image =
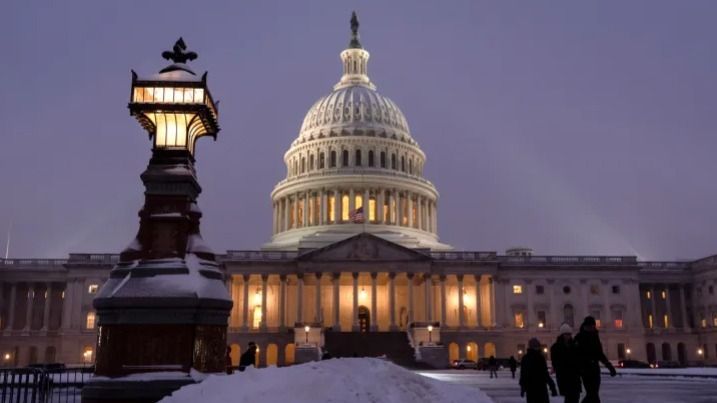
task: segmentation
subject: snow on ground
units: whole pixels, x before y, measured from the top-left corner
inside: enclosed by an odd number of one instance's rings
[[[622,374],[647,375],[656,376],[684,376],[717,377],[717,367],[691,367],[687,368],[662,368],[652,369],[646,368],[642,369],[638,368],[617,368],[618,372]]]
[[[258,401],[272,403],[313,403],[320,402],[343,403],[375,402],[388,403],[462,403],[466,402],[489,403],[494,402],[478,388],[448,383],[422,376],[381,359],[367,358],[340,358],[280,368],[272,367],[261,369],[248,368],[245,372],[238,372],[232,375],[220,375],[210,376],[201,383],[185,386],[160,402],[165,403],[254,403]]]

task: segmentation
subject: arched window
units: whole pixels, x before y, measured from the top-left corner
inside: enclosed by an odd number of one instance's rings
[[[336,167],[337,163],[337,155],[335,150],[332,150],[330,154],[330,167],[332,168]]]
[[[403,156],[401,156],[401,171],[404,172],[406,171],[405,161],[405,157]]]
[[[325,156],[324,152],[320,152],[319,155],[318,167],[319,169],[323,169],[325,166]]]
[[[381,151],[380,156],[380,167],[382,168],[386,168],[386,153],[383,151]]]
[[[343,167],[347,167],[349,164],[349,154],[348,150],[343,150],[342,153],[342,165]]]
[[[94,329],[95,327],[96,316],[95,312],[91,311],[87,313],[86,320],[86,329]]]
[[[369,150],[368,157],[368,166],[370,167],[374,167],[374,152],[373,150]]]
[[[409,174],[413,174],[413,159],[409,159]]]
[[[362,159],[361,150],[356,150],[355,153],[355,166],[361,166],[362,164]]]
[[[298,161],[296,160],[294,160],[293,169],[293,175],[297,175],[298,173]]]
[[[303,174],[305,172],[306,166],[306,159],[307,158],[303,157],[301,159],[301,171],[299,171]]]
[[[395,170],[397,169],[397,166],[396,155],[392,153],[391,156],[391,168]]]
[[[309,158],[309,171],[314,170],[314,156],[312,153]]]

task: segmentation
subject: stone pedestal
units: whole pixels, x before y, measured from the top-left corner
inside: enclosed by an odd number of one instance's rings
[[[142,175],[146,190],[145,204],[140,213],[140,228],[136,239],[120,254],[120,263],[115,267],[93,303],[98,315],[98,336],[95,377],[83,389],[83,403],[116,402],[155,402],[183,385],[194,382],[189,375],[191,370],[207,373],[225,372],[226,332],[232,301],[226,288],[223,274],[215,260],[214,253],[203,243],[199,230],[200,212],[195,201],[201,190],[196,179],[191,154],[182,151],[155,150],[148,168]]]

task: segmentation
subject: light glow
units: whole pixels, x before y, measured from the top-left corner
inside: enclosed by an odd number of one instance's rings
[[[11,356],[10,353],[5,353],[4,356],[4,360],[10,360]]]
[[[367,292],[362,288],[360,291],[359,296],[361,300],[366,300],[367,296]]]

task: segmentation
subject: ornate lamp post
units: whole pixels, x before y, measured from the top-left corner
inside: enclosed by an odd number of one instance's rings
[[[432,335],[433,327],[432,325],[428,325],[427,329],[428,333],[428,342],[431,343],[432,341]]]
[[[140,225],[136,238],[120,255],[120,261],[93,302],[98,314],[98,337],[95,375],[114,379],[92,381],[83,388],[83,402],[153,402],[182,386],[193,382],[189,370],[212,373],[224,372],[227,322],[232,303],[214,254],[203,242],[199,229],[201,215],[196,200],[201,191],[194,168],[196,140],[204,136],[216,137],[219,130],[216,105],[207,86],[206,73],[199,78],[185,63],[198,57],[195,52],[187,52],[184,41],[180,37],[172,51],[164,52],[162,56],[174,62],[155,75],[142,79],[132,71],[132,87],[129,111],[145,129],[153,142],[152,155],[147,168],[141,176],[145,189],[145,203],[139,213]],[[172,370],[177,376],[156,380],[136,374]]]
[[[310,330],[310,326],[306,325],[304,328],[306,338],[305,341],[307,345],[309,341],[308,339]]]

